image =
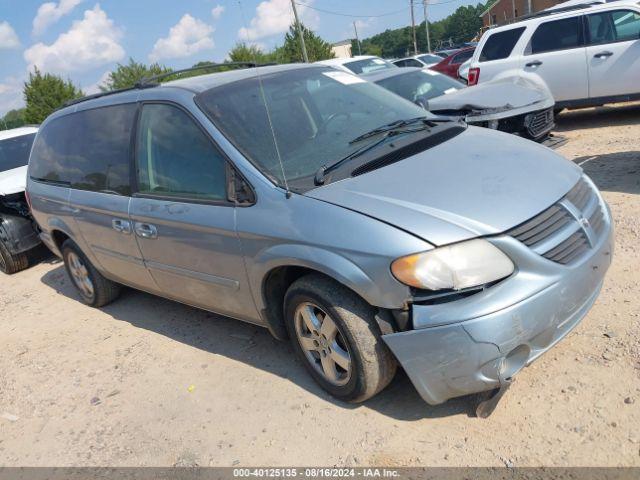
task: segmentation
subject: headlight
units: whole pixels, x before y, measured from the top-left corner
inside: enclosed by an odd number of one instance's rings
[[[482,285],[509,276],[514,270],[514,264],[501,250],[481,238],[460,243],[438,248],[427,252],[419,253],[400,258],[394,261],[391,266],[392,273],[400,282],[413,287],[432,290],[449,289],[459,290],[470,287]]]

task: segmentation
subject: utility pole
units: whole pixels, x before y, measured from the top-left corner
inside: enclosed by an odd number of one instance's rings
[[[424,17],[426,34],[427,44],[428,53],[431,53],[430,35],[429,30],[429,26],[427,12],[427,4],[428,0],[423,0]]]
[[[361,44],[359,38],[357,28],[355,20],[353,23],[356,39],[358,47],[358,51],[359,55],[362,55],[361,48]]]
[[[415,24],[414,7],[414,0],[410,0],[411,14],[411,18],[412,28],[413,38],[414,54],[417,55],[418,53],[417,43],[416,32]]]
[[[309,63],[307,52],[302,29],[299,19],[296,7],[295,0],[291,0],[291,3],[294,14],[297,29],[302,50],[304,62]]]

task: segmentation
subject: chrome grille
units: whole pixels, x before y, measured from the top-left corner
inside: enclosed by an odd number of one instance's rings
[[[578,260],[590,250],[604,231],[605,223],[605,214],[597,193],[588,181],[582,177],[573,189],[555,204],[533,218],[507,232],[507,233],[523,243],[540,255],[554,262],[566,265]]]
[[[549,108],[549,109],[537,112],[530,115],[527,119],[527,129],[529,133],[532,137],[536,137],[549,130],[553,128],[554,120],[553,108]]]

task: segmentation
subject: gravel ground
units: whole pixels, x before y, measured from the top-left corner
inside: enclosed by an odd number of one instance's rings
[[[314,385],[287,345],[273,340],[265,330],[135,291],[127,291],[118,302],[96,311],[79,303],[61,264],[50,259],[12,277],[0,276],[0,466],[88,465],[145,466],[194,465],[377,465],[598,466],[640,465],[640,288],[640,104],[566,112],[558,118],[558,132],[569,140],[557,151],[581,164],[602,190],[613,212],[616,226],[616,252],[602,294],[584,321],[562,342],[521,374],[489,420],[473,419],[471,398],[456,399],[436,408],[423,403],[404,374],[400,373],[388,389],[363,405],[355,406],[334,401]]]

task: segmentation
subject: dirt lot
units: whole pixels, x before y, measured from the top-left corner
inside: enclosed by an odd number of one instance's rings
[[[557,130],[569,140],[559,152],[582,165],[602,190],[614,213],[617,236],[614,262],[599,300],[580,326],[548,354],[522,372],[491,418],[483,421],[470,416],[474,404],[466,397],[435,408],[423,403],[404,374],[400,374],[385,392],[360,407],[336,402],[314,385],[287,345],[277,342],[264,330],[135,291],[127,291],[119,301],[98,311],[79,304],[60,262],[49,260],[10,278],[0,277],[0,465],[337,465],[640,465],[640,127],[640,104],[563,113]]]

